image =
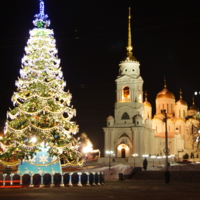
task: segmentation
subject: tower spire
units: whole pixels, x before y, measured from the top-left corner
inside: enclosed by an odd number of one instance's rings
[[[164,78],[164,88],[167,88],[166,79],[165,75]]]
[[[50,24],[50,20],[47,20],[48,16],[47,14],[44,14],[44,7],[45,9],[44,5],[44,1],[43,0],[39,0],[40,2],[40,6],[39,4],[40,8],[40,13],[35,15],[34,17],[36,18],[33,22],[34,25],[39,28],[45,28],[49,26]]]
[[[192,105],[195,105],[195,100],[193,95],[192,100]]]
[[[127,50],[127,59],[134,61],[136,61],[136,59],[133,55],[132,51],[133,49],[131,35],[131,8],[129,7],[128,22],[128,43],[126,48]]]
[[[148,97],[147,91],[145,91],[145,101],[147,101],[147,95]]]
[[[182,89],[180,89],[180,99],[182,99]]]

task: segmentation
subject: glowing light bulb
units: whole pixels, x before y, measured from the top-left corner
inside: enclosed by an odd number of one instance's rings
[[[32,137],[30,141],[31,142],[35,143],[36,141],[37,143],[37,138],[36,137]]]

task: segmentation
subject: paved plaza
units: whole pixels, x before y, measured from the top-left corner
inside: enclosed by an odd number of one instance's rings
[[[175,181],[168,184],[161,180],[157,181],[152,181],[148,180],[144,181],[136,180],[127,180],[123,181],[110,181],[101,186],[93,186],[89,187],[85,186],[81,187],[76,186],[72,187],[58,187],[50,188],[46,187],[42,188],[22,188],[10,189],[6,188],[4,189],[0,189],[0,196],[1,200],[50,200],[48,199],[63,200],[69,199],[78,200],[92,200],[121,199],[130,199],[137,200],[142,199],[155,200],[160,199],[165,200],[194,200],[199,199],[200,192],[199,190],[200,186],[200,182],[187,182]]]

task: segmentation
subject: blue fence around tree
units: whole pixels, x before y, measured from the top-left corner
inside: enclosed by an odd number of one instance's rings
[[[35,175],[29,174],[23,174],[23,175],[11,173],[12,174],[0,174],[0,186],[1,188],[15,186],[21,186],[32,187],[36,186],[41,187],[47,186],[51,187],[58,186],[62,187],[69,186],[99,186],[104,184],[104,173],[102,172],[68,172],[61,174],[55,173],[57,174],[33,174]]]

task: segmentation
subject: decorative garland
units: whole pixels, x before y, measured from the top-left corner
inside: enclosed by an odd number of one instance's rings
[[[84,159],[83,159],[77,163],[73,164],[75,163],[71,163],[69,162],[61,165],[61,167],[65,167],[70,165],[75,166],[80,165],[78,166],[82,166],[84,162]]]
[[[60,160],[61,159],[57,159],[57,160],[50,162],[52,163],[44,164],[40,164],[32,163],[32,162],[28,160],[24,160],[30,164],[37,166],[46,166],[54,164]]]
[[[8,162],[7,162],[0,160],[0,161],[3,165],[11,167],[19,165],[20,161]]]
[[[20,164],[20,161],[8,162],[0,160],[0,161],[3,165],[11,167],[16,166]],[[84,162],[84,159],[82,159],[82,160],[75,164],[76,163],[70,163],[70,162],[60,165],[63,167],[69,166],[70,165],[75,166],[77,165],[82,166]],[[31,162],[27,160],[24,160],[30,164],[37,166],[46,166],[54,164],[60,160],[58,159],[52,162],[47,164],[36,164]]]

